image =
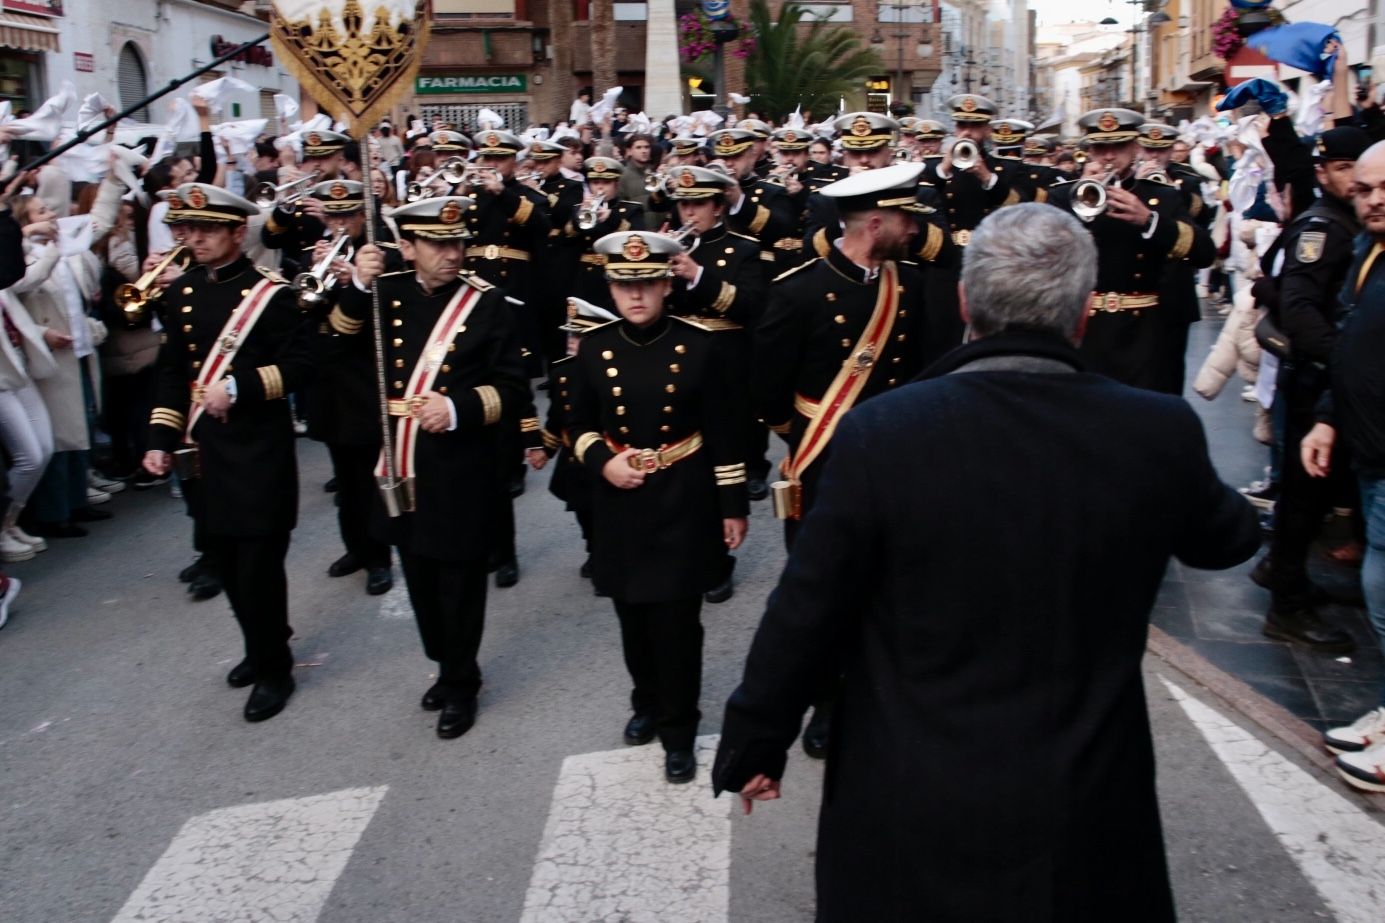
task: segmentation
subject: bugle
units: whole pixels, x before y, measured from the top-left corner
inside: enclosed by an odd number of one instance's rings
[[[142,321],[146,313],[148,302],[160,298],[164,290],[156,285],[157,279],[172,265],[177,265],[180,270],[186,271],[192,265],[192,256],[185,246],[179,245],[167,253],[163,259],[140,277],[133,283],[123,283],[116,288],[113,294],[113,299],[122,312],[127,325],[134,326]]]
[[[255,187],[251,199],[258,207],[267,208],[279,205],[289,205],[307,193],[320,175],[318,170],[308,175],[284,184],[276,185],[268,182],[260,183]]]
[[[695,249],[700,239],[696,227],[690,223],[684,225],[677,230],[669,233],[668,236],[673,240],[679,243],[683,250],[688,253]]]
[[[584,231],[592,230],[598,224],[600,211],[604,205],[605,199],[604,195],[597,195],[578,209],[576,216],[576,224],[578,228]]]
[[[309,272],[300,273],[294,277],[292,285],[297,294],[299,307],[305,310],[319,306],[326,301],[326,279],[332,263],[339,257],[349,261],[354,255],[354,247],[347,233],[340,233],[336,238],[322,260],[315,264]]]
[[[981,158],[981,151],[978,145],[968,139],[963,138],[958,140],[951,149],[952,165],[956,170],[967,171],[975,167]]]
[[[1112,171],[1101,179],[1086,178],[1079,180],[1074,184],[1071,195],[1071,205],[1073,213],[1083,221],[1088,223],[1106,212],[1108,199],[1107,190],[1115,181],[1117,174]]]

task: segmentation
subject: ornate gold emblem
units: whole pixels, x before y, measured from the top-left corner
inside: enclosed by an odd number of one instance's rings
[[[181,198],[175,195],[170,195],[165,198],[170,210],[180,210],[184,208],[184,204]]]
[[[187,195],[187,202],[190,207],[194,209],[201,209],[205,207],[208,201],[205,192],[198,186],[193,186],[189,191]]]
[[[233,334],[227,334],[219,339],[219,352],[223,355],[228,355],[236,349],[238,342],[238,337]]]
[[[608,172],[610,168],[606,161],[601,159],[598,159],[593,161],[591,168],[593,172],[601,173]]]
[[[441,223],[450,225],[458,223],[462,217],[462,210],[458,203],[454,201],[449,201],[443,206],[438,215],[438,219]]]
[[[869,349],[863,349],[854,358],[855,367],[859,371],[865,371],[871,368],[875,363],[875,355],[873,351]]]
[[[1163,135],[1162,130],[1157,127],[1149,128],[1148,135],[1149,140],[1158,141],[1162,139]]]
[[[628,261],[639,262],[649,258],[650,252],[647,244],[641,235],[630,235],[623,246],[622,254]]]
[[[718,137],[715,145],[715,149],[718,154],[730,154],[734,152],[737,143],[735,139],[728,134],[724,134]]]
[[[960,107],[962,111],[970,113],[976,111],[977,105],[975,98],[971,96],[963,96]]]
[[[783,134],[783,141],[786,143],[795,143],[797,140],[796,132],[789,130]]]
[[[322,143],[321,135],[315,132],[313,132],[306,136],[305,142],[307,146],[314,147],[319,147]]]
[[[1118,129],[1120,125],[1118,118],[1111,112],[1105,112],[1099,118],[1097,124],[1098,128],[1104,132],[1112,132]]]
[[[853,136],[862,137],[870,134],[872,129],[869,120],[863,116],[858,116],[852,123],[850,127],[850,131]]]
[[[696,181],[694,174],[689,170],[681,171],[678,177],[678,184],[682,187],[686,188],[694,185]]]
[[[485,146],[491,148],[497,148],[500,144],[500,138],[496,133],[490,132],[485,136],[484,141]]]
[[[338,182],[333,184],[330,188],[329,193],[330,197],[334,199],[341,199],[346,198],[349,194],[348,188],[342,183]]]

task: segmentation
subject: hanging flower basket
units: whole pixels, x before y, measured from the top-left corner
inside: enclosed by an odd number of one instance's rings
[[[678,34],[680,61],[690,65],[714,55],[716,44],[710,20],[699,11],[684,13],[678,20]],[[736,20],[733,16],[719,21],[736,27],[739,38],[726,46],[726,53],[745,60],[752,54],[756,46],[755,38],[749,24]]]
[[[1245,43],[1247,37],[1262,29],[1280,25],[1287,21],[1279,10],[1266,6],[1254,9],[1239,9],[1229,6],[1212,26],[1213,46],[1213,53],[1223,60],[1229,60]]]

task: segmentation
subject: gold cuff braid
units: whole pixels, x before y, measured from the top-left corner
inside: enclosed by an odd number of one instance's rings
[[[354,335],[362,329],[364,322],[350,318],[338,307],[333,308],[329,316],[329,322],[333,330],[341,334]]]
[[[1176,242],[1169,252],[1168,259],[1182,259],[1186,257],[1191,249],[1194,233],[1192,227],[1186,222],[1178,221],[1178,236]]]
[[[727,282],[722,282],[718,296],[712,305],[712,309],[718,313],[724,314],[731,306],[735,300],[736,292],[735,286]]]
[[[512,223],[520,225],[526,224],[533,211],[533,202],[524,197],[521,202],[514,215],[511,219]]]
[[[579,463],[584,463],[587,450],[593,445],[604,441],[601,434],[594,432],[587,432],[579,436],[574,447],[574,455]]]
[[[498,390],[492,385],[482,385],[474,389],[481,401],[483,412],[483,425],[493,425],[501,420],[502,404]]]
[[[276,400],[284,397],[284,385],[281,373],[276,365],[261,367],[257,369],[264,391],[266,400]]]
[[[187,422],[183,413],[169,408],[155,408],[152,412],[149,421],[150,425],[163,425],[181,431]]]

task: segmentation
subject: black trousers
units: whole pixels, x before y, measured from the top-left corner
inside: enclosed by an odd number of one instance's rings
[[[288,643],[292,633],[288,620],[287,584],[285,562],[291,534],[286,531],[266,536],[248,538],[203,533],[202,549],[219,576],[243,635],[246,657],[259,677],[288,676],[294,660]]]
[[[373,538],[370,533],[370,522],[376,489],[373,470],[379,455],[379,447],[334,444],[327,443],[338,487],[338,517],[339,529],[345,550],[359,558],[368,568],[390,566],[390,551],[388,545]]]
[[[634,684],[630,701],[636,714],[654,715],[661,743],[666,751],[693,749],[700,716],[698,707],[702,667],[703,628],[700,622],[701,596],[689,599],[656,603],[632,603],[615,600],[614,605],[619,619],[625,663]]]
[[[488,573],[485,561],[459,562],[443,561],[400,551],[401,566],[426,656],[439,664],[439,684],[445,687],[446,694],[460,700],[475,699],[481,685],[481,674],[477,658],[483,632]]]
[[[112,474],[123,475],[138,471],[147,447],[148,422],[154,399],[156,369],[152,366],[128,375],[108,375],[103,378],[104,397],[103,401],[102,426],[111,438]]]

